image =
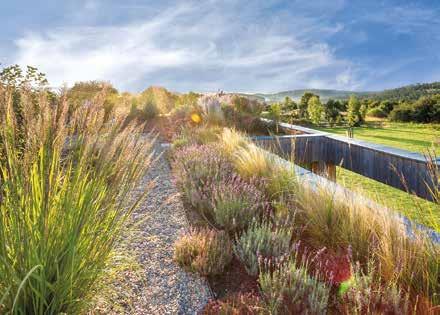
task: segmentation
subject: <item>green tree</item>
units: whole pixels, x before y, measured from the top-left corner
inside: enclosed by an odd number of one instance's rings
[[[274,121],[276,128],[276,132],[279,133],[278,124],[281,118],[281,112],[282,114],[281,105],[278,103],[274,103],[272,104],[271,104],[268,110],[270,119],[271,119]]]
[[[307,112],[310,119],[314,124],[318,124],[321,122],[323,115],[324,111],[324,107],[317,96],[314,96],[309,99],[308,104]]]
[[[435,96],[425,96],[418,99],[413,105],[413,119],[418,122],[425,123],[431,123],[440,121],[440,95]]]
[[[360,122],[364,122],[365,120],[366,115],[368,111],[368,103],[363,102],[362,105],[361,105],[359,110],[360,114]]]
[[[299,104],[298,105],[298,114],[299,118],[307,118],[307,113],[308,103],[311,98],[315,96],[319,98],[320,97],[310,92],[305,92],[303,96],[302,96]]]
[[[383,111],[388,114],[389,113],[392,111],[395,105],[395,102],[392,102],[388,100],[385,100],[380,103],[379,108]]]
[[[340,102],[336,101],[332,99],[329,99],[326,104],[325,106],[324,113],[325,120],[332,126],[336,123],[341,119],[340,109],[341,105]]]
[[[361,116],[360,107],[361,109],[361,104],[357,98],[353,95],[352,95],[349,100],[348,105],[347,120],[349,127],[351,127],[358,126],[362,120]]]
[[[296,109],[297,109],[297,104],[288,96],[286,96],[282,105],[284,111],[292,111]]]

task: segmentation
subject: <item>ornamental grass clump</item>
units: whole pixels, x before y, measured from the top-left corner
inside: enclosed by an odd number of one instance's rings
[[[281,201],[291,199],[291,196],[296,194],[298,183],[293,164],[290,164],[274,154],[264,150],[249,142],[247,145],[235,145],[236,148],[232,156],[232,160],[236,171],[241,176],[246,179],[255,178],[263,179],[266,183],[264,187],[265,192],[271,200]],[[223,148],[228,141],[223,140]],[[240,142],[237,139],[232,142]]]
[[[129,194],[149,165],[151,141],[140,134],[141,129],[130,125],[123,126],[124,118],[113,117],[104,110],[105,92],[101,93],[86,106],[71,108],[65,95],[58,95],[50,102],[45,91],[33,91],[26,88],[6,87],[0,85],[0,313],[19,314],[78,314],[86,311],[91,294],[98,279],[103,275],[116,241],[120,236],[127,220],[140,199],[131,198]],[[18,92],[21,97],[15,99]]]
[[[223,231],[219,231],[207,229],[200,230],[193,230],[188,234],[179,239],[175,245],[174,260],[181,266],[189,271],[198,273],[204,276],[221,274],[232,259],[232,247],[231,242],[227,234]]]
[[[263,211],[267,208],[267,204],[264,198],[264,194],[253,185],[253,181],[249,182],[244,181],[239,175],[233,174],[228,178],[226,178],[219,182],[213,184],[212,193],[212,206],[214,214],[214,220],[216,225],[230,233],[241,232],[255,219],[259,220],[263,216]]]
[[[250,145],[246,147],[239,147],[235,152],[233,156],[233,160],[235,168],[240,175],[245,178],[251,178],[255,177],[264,178],[269,178],[273,172],[275,164],[273,158],[262,149],[254,145]]]
[[[280,262],[276,268],[266,268],[259,276],[259,283],[268,308],[272,314],[326,314],[327,312],[330,289],[316,277],[309,275],[306,264],[299,265],[293,260]]]
[[[268,222],[259,223],[255,220],[246,232],[245,232],[238,238],[234,247],[234,251],[239,260],[244,264],[247,271],[250,275],[257,276],[260,269],[260,260],[277,259],[290,254],[291,234],[290,230],[283,228],[277,228]]]
[[[210,222],[214,216],[211,203],[212,197],[212,190],[213,184],[218,182],[229,176],[232,172],[232,166],[227,159],[223,156],[221,152],[212,145],[193,145],[177,150],[174,155],[174,168],[176,172],[176,177],[181,188],[188,202],[203,216]]]
[[[221,133],[219,137],[221,145],[222,150],[227,156],[232,157],[236,150],[240,148],[247,148],[249,142],[242,133],[238,132],[237,130],[228,128],[224,128],[222,133]]]
[[[372,259],[377,262],[377,271],[383,281],[392,283],[396,283],[402,287],[411,289],[411,295],[418,295],[431,301],[432,305],[438,305],[440,301],[440,262],[438,258],[440,254],[440,245],[433,240],[423,231],[413,226],[411,234],[408,233],[408,228],[402,218],[387,209],[378,209],[354,199],[350,200],[344,200],[324,188],[312,189],[303,186],[295,195],[299,206],[296,215],[296,220],[305,226],[304,231],[307,238],[316,245],[337,249],[351,246],[354,260],[366,264]]]

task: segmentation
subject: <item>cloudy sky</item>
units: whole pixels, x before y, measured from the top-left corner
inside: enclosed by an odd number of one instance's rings
[[[3,0],[0,4],[0,62],[3,66],[11,64],[34,65],[47,74],[51,85],[71,84],[76,81],[97,79],[111,81],[119,90],[140,91],[150,85],[161,85],[176,91],[214,91],[221,89],[228,91],[266,92],[300,88],[324,88],[358,90],[378,90],[419,82],[440,81],[440,1],[370,0],[263,0],[259,1],[245,0],[152,1],[142,0],[48,0],[43,1]]]

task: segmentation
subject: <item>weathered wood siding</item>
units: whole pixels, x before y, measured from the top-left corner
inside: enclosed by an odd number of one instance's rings
[[[320,132],[312,129],[286,124],[280,124],[282,128],[286,128],[303,134],[284,136],[275,136],[255,137],[254,141],[259,145],[276,153],[285,158],[289,158],[298,164],[304,165],[319,161],[340,166],[351,171],[399,189],[413,193],[420,197],[430,200],[431,196],[429,189],[433,189],[438,183],[433,182],[429,173],[427,159],[420,154],[398,149]]]

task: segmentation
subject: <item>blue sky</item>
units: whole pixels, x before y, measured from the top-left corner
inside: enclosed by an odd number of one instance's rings
[[[150,85],[161,85],[176,91],[214,91],[221,89],[228,91],[269,92],[300,88],[325,88],[355,90],[377,90],[421,82],[440,81],[440,1],[311,0],[265,1],[212,0],[200,1],[91,0],[37,1],[14,0],[0,2],[0,62],[4,65],[12,64],[33,65],[46,73],[52,85],[71,84],[76,81],[97,79],[111,81],[119,90],[140,91]]]

